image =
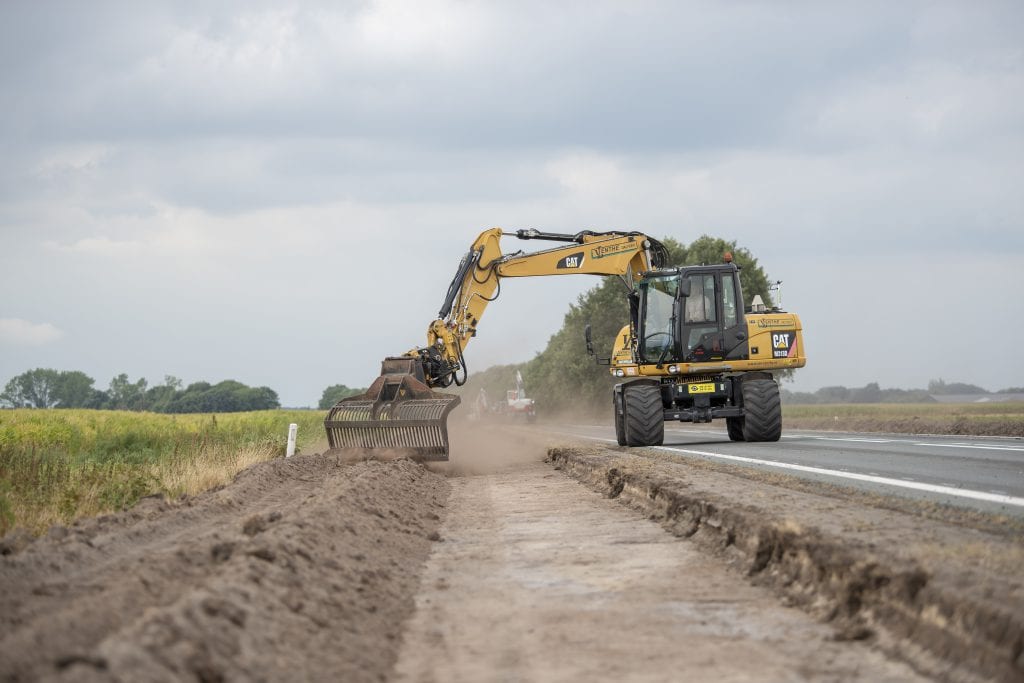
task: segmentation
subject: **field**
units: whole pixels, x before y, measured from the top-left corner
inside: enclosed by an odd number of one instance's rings
[[[931,434],[1009,436],[1024,437],[1024,402],[1006,402],[1001,403],[939,404],[850,404],[828,405],[796,405],[783,407],[783,428],[921,434]]]
[[[0,410],[0,536],[17,525],[37,534],[56,524],[67,524],[75,518],[112,512],[134,504],[144,496],[160,493],[170,499],[193,495],[227,482],[244,467],[284,454],[289,423],[297,423],[299,452],[321,441],[323,412],[281,410],[209,415],[183,415],[87,410]]]

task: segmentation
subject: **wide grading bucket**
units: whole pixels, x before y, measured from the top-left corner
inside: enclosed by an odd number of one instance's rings
[[[382,364],[382,373],[364,394],[340,400],[329,412],[324,423],[331,450],[345,450],[349,449],[390,451],[400,455],[408,455],[423,460],[448,461],[449,449],[447,416],[460,402],[459,396],[433,392],[422,380],[422,369],[413,357],[386,358]]]

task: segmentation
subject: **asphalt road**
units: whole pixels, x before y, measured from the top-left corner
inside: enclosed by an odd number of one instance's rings
[[[992,513],[1024,517],[1024,440],[1015,438],[896,435],[786,430],[778,443],[756,443],[730,442],[723,426],[700,427],[667,423],[664,446],[655,448],[683,459],[694,458],[744,465],[883,494],[925,500]],[[549,428],[551,432],[615,444],[612,426],[565,425]]]

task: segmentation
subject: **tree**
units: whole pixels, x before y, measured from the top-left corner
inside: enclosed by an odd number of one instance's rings
[[[820,403],[845,403],[850,401],[851,390],[844,386],[827,386],[818,390],[815,395]]]
[[[964,394],[984,394],[989,393],[983,388],[975,385],[964,383],[947,383],[941,379],[929,381],[928,390],[931,394],[947,395]]]
[[[148,388],[146,378],[140,378],[133,383],[124,372],[113,378],[107,393],[93,388],[94,380],[80,371],[61,371],[39,368],[10,379],[0,397],[0,407],[23,408],[98,408],[175,413],[198,412],[230,412],[275,409],[280,407],[278,396],[270,387],[251,387],[233,380],[226,380],[216,385],[205,382],[195,382],[182,391],[182,380],[167,374],[163,384]]]
[[[135,383],[130,382],[126,373],[122,373],[111,380],[107,394],[106,408],[117,410],[145,410],[146,389],[148,384],[146,378],[140,378]]]
[[[363,389],[350,388],[342,384],[330,386],[324,389],[323,393],[318,405],[319,409],[326,410],[332,408],[339,400],[363,393],[367,390]]]
[[[852,391],[849,398],[850,403],[877,403],[881,401],[882,397],[882,392],[878,382],[866,384],[863,388]]]
[[[168,412],[179,413],[212,412],[236,412],[279,408],[280,404],[276,392],[267,387],[252,388],[233,380],[225,380],[215,385],[204,382],[198,382],[191,385],[183,392],[178,394],[168,408]]]
[[[56,406],[62,408],[94,408],[101,405],[106,397],[104,393],[94,389],[94,379],[80,371],[63,371],[58,375],[53,394],[57,401]]]
[[[60,380],[60,373],[52,369],[36,368],[15,377],[9,381],[0,397],[0,402],[7,406],[15,408],[51,408],[57,405],[59,400],[56,394],[58,384]]]
[[[148,389],[145,394],[145,405],[151,411],[164,413],[170,412],[170,408],[179,394],[181,389],[182,384],[181,380],[171,375],[166,375],[165,380],[163,385],[157,385]]]

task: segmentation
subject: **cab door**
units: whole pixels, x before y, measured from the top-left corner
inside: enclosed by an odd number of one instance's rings
[[[682,302],[682,319],[680,339],[684,362],[699,362],[724,359],[724,343],[721,324],[721,311],[718,303],[719,295],[719,286],[715,272],[711,271],[691,272],[683,276],[689,281],[689,293]]]
[[[742,295],[736,270],[732,268],[703,268],[698,271],[691,271],[682,276],[689,281],[689,295],[684,298],[680,340],[683,347],[683,359],[687,362],[696,362],[746,358],[748,354],[746,341],[747,331],[743,311]]]
[[[722,294],[720,303],[722,312],[724,347],[727,359],[734,360],[749,358],[747,338],[748,333],[744,315],[744,304],[738,274],[735,270],[721,272],[720,281]]]

